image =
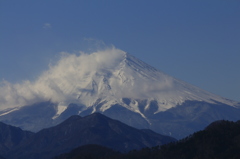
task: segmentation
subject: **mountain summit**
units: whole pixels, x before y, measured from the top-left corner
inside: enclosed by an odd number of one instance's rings
[[[138,107],[138,101],[148,100],[144,109],[148,109],[149,104],[151,101],[155,101],[159,108],[153,113],[156,113],[167,110],[171,108],[188,100],[193,101],[202,101],[210,103],[222,103],[227,104],[231,106],[237,106],[237,103],[215,95],[200,89],[192,85],[191,85],[167,75],[134,57],[127,53],[123,53],[121,52],[119,57],[113,60],[115,61],[114,65],[110,65],[96,71],[89,72],[83,76],[78,80],[79,84],[74,86],[72,90],[71,95],[76,95],[78,103],[84,104],[87,108],[97,104],[104,103],[99,110],[104,111],[109,108],[110,105],[115,104],[120,104],[125,107],[135,112],[139,113],[141,112]],[[124,98],[131,98],[130,105],[125,103]]]
[[[53,112],[49,117],[53,123],[59,122],[74,114],[87,115],[96,112],[100,112],[110,117],[121,121],[138,128],[151,128],[156,131],[167,135],[176,134],[170,127],[179,128],[178,122],[183,122],[183,128],[189,122],[199,122],[200,128],[207,125],[214,120],[219,120],[223,118],[227,118],[228,114],[224,110],[238,110],[233,112],[235,113],[239,111],[240,104],[236,102],[220,97],[177,79],[174,78],[158,70],[125,52],[114,48],[108,50],[87,54],[73,55],[65,54],[55,65],[50,67],[48,71],[44,72],[36,81],[32,82],[26,81],[21,85],[8,85],[8,91],[11,87],[11,93],[14,89],[14,96],[7,91],[8,97],[5,98],[5,104],[13,103],[16,105],[11,109],[3,110],[0,118],[10,124],[15,124],[10,122],[12,118],[8,117],[22,109],[24,105],[30,105],[36,102],[50,101],[54,104]],[[210,113],[211,111],[215,112],[216,116],[206,117],[206,124],[199,121],[204,115],[204,113]],[[183,132],[180,137],[187,135],[193,131],[194,127],[198,127],[190,124],[191,128],[184,128]],[[237,120],[233,115],[230,119]],[[13,99],[9,103],[6,99]],[[41,129],[36,127],[35,131]],[[166,125],[168,128],[164,129]]]

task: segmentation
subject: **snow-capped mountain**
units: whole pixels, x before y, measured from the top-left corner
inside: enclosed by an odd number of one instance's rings
[[[137,128],[150,128],[160,133],[168,135],[174,134],[177,138],[185,136],[195,130],[194,128],[188,128],[186,123],[202,119],[207,121],[194,126],[197,130],[215,120],[222,119],[228,119],[229,112],[223,110],[232,110],[239,113],[235,116],[229,116],[229,120],[235,120],[240,114],[240,104],[236,102],[220,97],[177,79],[174,78],[156,69],[127,53],[114,48],[109,50],[97,52],[90,54],[72,55],[68,55],[63,58],[54,66],[44,73],[34,82],[26,82],[20,86],[11,86],[11,89],[21,92],[28,91],[26,87],[30,88],[31,94],[23,95],[19,93],[15,94],[18,98],[23,98],[22,103],[15,104],[16,106],[10,109],[4,109],[0,115],[1,120],[11,124],[11,115],[29,107],[21,107],[24,105],[31,105],[35,102],[52,101],[53,109],[47,126],[59,122],[73,114],[86,115],[96,112],[100,112],[108,116],[119,120]],[[184,133],[179,135],[170,128],[176,124],[174,129],[180,128],[178,122],[183,121]],[[207,117],[204,119],[204,112],[209,113],[212,111],[218,114],[213,117]],[[35,131],[45,126],[44,125],[35,129]],[[24,123],[19,125],[15,124],[24,128]],[[33,130],[27,126],[25,128]],[[172,122],[172,126],[168,125]],[[169,128],[164,129],[165,126]]]
[[[165,111],[171,108],[188,100],[193,101],[204,101],[210,103],[214,103],[218,102],[226,104],[234,107],[237,106],[237,103],[215,95],[200,89],[194,86],[173,78],[156,69],[145,63],[139,60],[127,53],[123,53],[121,58],[114,68],[107,68],[98,72],[91,72],[91,76],[89,73],[81,79],[79,79],[79,83],[84,83],[84,85],[75,86],[74,91],[72,94],[76,94],[77,99],[79,103],[83,104],[87,107],[91,107],[100,103],[105,103],[101,106],[100,110],[104,112],[106,110],[113,104],[120,104],[125,107],[135,112],[140,113],[138,106],[138,100],[147,100],[147,104],[148,103],[144,109],[148,109],[149,103],[152,101],[157,101],[158,109],[154,112],[155,114],[162,111]],[[131,98],[130,106],[126,104],[123,100],[125,98]]]

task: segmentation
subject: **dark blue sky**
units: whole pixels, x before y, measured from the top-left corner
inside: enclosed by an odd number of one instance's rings
[[[25,0],[0,0],[0,78],[15,83],[28,79],[33,80],[43,71],[47,69],[50,62],[56,60],[60,52],[64,51],[71,52],[75,52],[80,50],[90,52],[103,47],[112,45],[131,54],[147,63],[168,74],[174,77],[190,83],[218,95],[235,100],[240,101],[240,6],[240,1],[235,0],[231,1],[221,0],[181,0],[157,1],[137,0],[56,0],[43,0],[39,1]]]

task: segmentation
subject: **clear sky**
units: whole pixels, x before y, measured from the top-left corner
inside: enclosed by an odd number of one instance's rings
[[[118,48],[129,53],[162,71],[174,77],[182,80],[216,94],[233,100],[240,101],[240,1],[236,0],[229,1],[225,0],[147,0],[41,0],[37,1],[29,0],[0,0],[0,80],[5,80],[13,83],[17,83],[23,80],[34,80],[42,72],[47,69],[50,62],[56,60],[60,52],[65,51],[70,52],[83,51],[90,52],[103,47],[113,45]]]

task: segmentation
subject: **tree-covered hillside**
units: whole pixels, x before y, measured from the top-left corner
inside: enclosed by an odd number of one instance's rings
[[[203,159],[201,158],[209,159],[207,158],[216,159],[240,159],[240,121],[235,122],[225,121],[215,121],[203,130],[195,133],[175,143],[171,143],[166,145],[149,148],[145,148],[138,151],[137,150],[128,152],[127,154],[122,154],[115,152],[111,150],[96,146],[90,145],[87,150],[86,147],[80,147],[74,150],[70,153],[57,157],[57,159],[100,159],[98,158],[107,159],[123,159],[121,158],[128,159],[177,159],[181,158],[188,159]]]

